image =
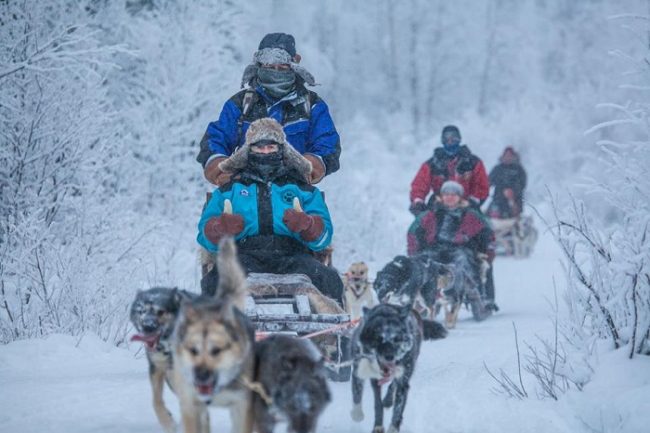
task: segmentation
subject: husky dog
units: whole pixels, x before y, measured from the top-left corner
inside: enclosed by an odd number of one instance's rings
[[[138,291],[135,299],[131,306],[130,319],[138,333],[132,337],[130,341],[140,341],[144,343],[149,367],[149,374],[152,390],[154,411],[165,433],[172,433],[176,431],[176,425],[163,400],[163,392],[164,382],[171,383],[172,358],[171,353],[171,337],[182,299],[192,299],[193,294],[173,288],[154,287],[145,291]]]
[[[524,258],[530,256],[538,237],[537,231],[533,224],[533,219],[529,216],[524,215],[519,218],[515,227],[514,240],[513,238],[514,246],[514,256],[518,258]]]
[[[232,238],[221,240],[217,262],[220,279],[215,297],[200,297],[181,306],[172,341],[173,373],[174,383],[180,403],[184,433],[210,433],[207,405],[229,406],[233,433],[248,433],[252,432],[251,392],[254,357],[253,340],[253,327],[243,312],[247,290],[246,289],[244,273],[236,258],[236,248]]]
[[[397,256],[376,274],[375,287],[378,297],[381,302],[403,305],[411,305],[431,320],[436,316],[434,308],[439,288],[448,286],[451,275],[446,267],[435,261],[431,254],[422,253],[414,256]]]
[[[526,258],[531,254],[538,237],[537,229],[534,226],[532,217],[529,215],[522,215],[517,218],[510,218],[506,219],[492,218],[490,223],[495,232],[497,254],[509,256],[513,256],[517,258]]]
[[[267,395],[267,402],[257,393],[254,398],[255,426],[258,433],[272,433],[277,420],[288,421],[288,431],[292,433],[311,433],[315,431],[317,419],[331,399],[322,355],[310,340],[297,338],[285,335],[274,335],[256,343],[256,381],[264,387]]]
[[[350,315],[353,320],[357,319],[361,317],[362,307],[366,307],[370,308],[378,303],[376,295],[373,289],[372,284],[368,279],[368,266],[363,262],[357,262],[351,264],[348,270],[344,275],[344,304],[346,312]]]
[[[364,314],[360,325],[354,332],[352,344],[353,367],[352,388],[353,399],[352,420],[359,422],[365,417],[361,406],[364,379],[370,379],[374,397],[375,418],[373,433],[383,433],[383,408],[394,405],[391,422],[388,433],[399,433],[408,392],[410,379],[414,371],[422,339],[444,338],[447,334],[443,326],[434,322],[422,322],[409,304],[405,306],[386,304],[381,304],[371,309],[364,309]],[[382,403],[381,392],[382,385],[392,381]]]
[[[447,264],[453,276],[452,282],[443,289],[436,301],[434,312],[444,309],[445,315],[446,328],[451,329],[455,327],[461,307],[464,303],[470,306],[473,315],[476,320],[483,320],[491,314],[491,310],[487,308],[481,292],[486,283],[489,266],[486,255],[475,252],[466,248],[459,247],[455,248],[443,248],[432,251],[433,257],[440,262]]]

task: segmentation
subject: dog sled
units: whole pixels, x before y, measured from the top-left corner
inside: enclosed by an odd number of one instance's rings
[[[496,243],[496,254],[502,256],[511,256],[517,258],[528,258],[532,252],[538,236],[537,230],[534,226],[532,217],[528,215],[523,215],[518,218],[490,218],[491,225],[495,233]]]
[[[307,276],[302,274],[291,274],[287,275],[258,273],[250,273],[247,278],[249,294],[246,300],[245,313],[255,326],[257,339],[262,339],[273,334],[286,334],[312,339],[319,348],[325,357],[330,379],[336,381],[346,381],[350,379],[351,367],[348,363],[351,329],[354,325],[349,315],[333,300],[324,295],[315,287]]]

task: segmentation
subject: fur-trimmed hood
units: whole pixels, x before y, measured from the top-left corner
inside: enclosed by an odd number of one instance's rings
[[[228,158],[220,163],[219,167],[223,172],[234,173],[244,169],[248,164],[248,157],[251,145],[263,140],[269,140],[278,143],[282,152],[285,165],[288,169],[293,169],[302,176],[305,181],[309,181],[312,169],[312,164],[288,143],[282,125],[272,118],[262,118],[251,123],[246,133],[244,145],[237,150]]]

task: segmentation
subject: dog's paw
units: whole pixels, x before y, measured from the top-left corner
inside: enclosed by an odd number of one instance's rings
[[[375,428],[374,426],[372,433],[385,433],[385,431],[383,427],[381,426],[376,426]]]
[[[364,419],[364,415],[363,410],[361,404],[355,404],[350,412],[352,420],[356,422],[360,422]]]
[[[391,424],[386,432],[387,433],[399,433],[399,430],[396,426],[392,425]]]
[[[445,325],[446,329],[450,330],[455,328],[455,322],[453,321],[446,321]]]

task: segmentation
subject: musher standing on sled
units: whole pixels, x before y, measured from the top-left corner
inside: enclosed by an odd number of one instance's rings
[[[499,164],[494,167],[489,175],[490,184],[494,187],[494,193],[493,198],[486,212],[489,217],[502,219],[511,218],[517,218],[521,215],[523,208],[523,195],[527,182],[527,177],[526,172],[520,162],[519,154],[511,147],[506,147],[503,153],[499,159]]]
[[[464,198],[468,200],[471,205],[478,208],[488,197],[489,189],[489,182],[485,167],[481,159],[474,155],[466,145],[461,145],[461,137],[458,127],[451,125],[443,127],[441,138],[442,146],[435,148],[432,158],[423,163],[411,184],[410,200],[411,204],[409,209],[415,216],[429,208],[426,201],[428,195],[431,191],[434,197],[440,193],[440,188],[445,181],[452,180],[462,185],[464,189]]]
[[[313,76],[299,64],[301,57],[296,51],[294,36],[282,33],[271,33],[264,37],[253,57],[253,63],[247,66],[244,72],[241,86],[248,86],[230,98],[224,105],[218,120],[210,123],[201,142],[201,148],[196,160],[203,165],[205,179],[218,186],[226,184],[233,173],[224,170],[221,163],[243,144],[247,129],[254,120],[267,117],[273,118],[283,126],[288,142],[312,164],[309,182],[314,185],[325,176],[339,170],[340,140],[326,103],[315,93],[306,89],[305,84],[312,86],[316,84]]]

